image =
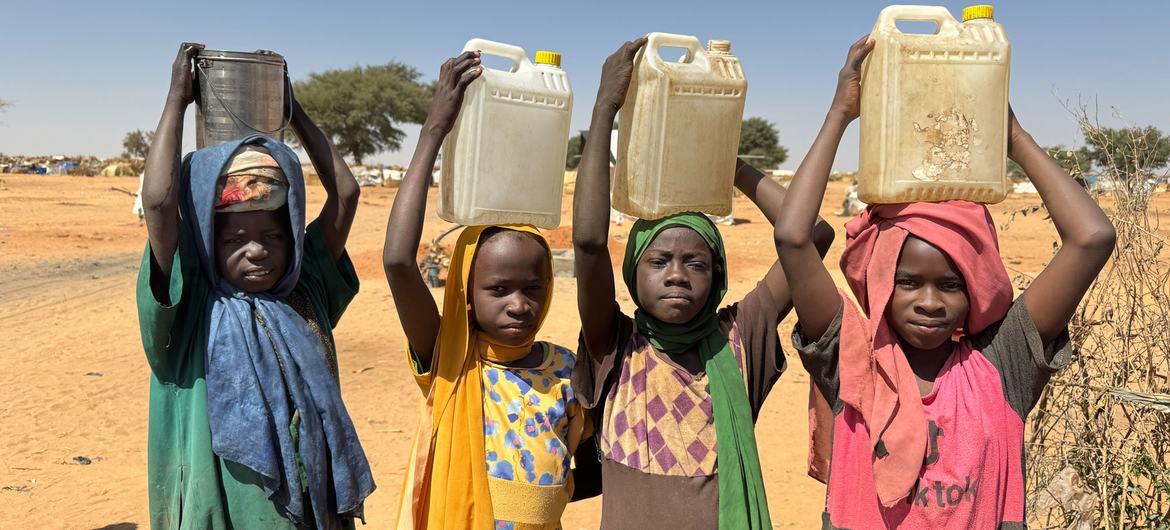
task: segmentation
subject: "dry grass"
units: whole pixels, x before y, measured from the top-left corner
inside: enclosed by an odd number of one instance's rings
[[[1069,326],[1075,352],[1071,365],[1053,377],[1029,421],[1026,445],[1030,528],[1055,529],[1170,528],[1170,261],[1157,210],[1150,208],[1150,192],[1141,184],[1145,177],[1106,168],[1101,177],[1121,184],[1097,197],[1106,208],[1117,231],[1117,249],[1111,261],[1093,284]],[[1071,109],[1087,139],[1101,138],[1099,124],[1084,107]],[[1018,278],[1018,283],[1027,283],[1027,278]]]

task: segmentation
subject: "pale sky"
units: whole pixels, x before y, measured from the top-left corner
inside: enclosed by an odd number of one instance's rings
[[[427,82],[435,77],[443,60],[458,53],[469,38],[481,37],[519,45],[533,55],[537,49],[560,51],[574,91],[573,131],[587,127],[603,59],[627,39],[653,31],[696,35],[699,39],[728,38],[743,64],[749,84],[745,117],[761,116],[775,123],[791,158],[781,166],[794,169],[816,134],[833,93],[835,78],[849,44],[869,31],[885,2],[853,1],[789,2],[663,2],[659,1],[519,2],[280,2],[99,2],[7,1],[3,10],[4,27],[0,34],[0,97],[13,105],[0,115],[0,153],[117,156],[125,132],[138,128],[154,130],[168,86],[170,65],[181,40],[200,41],[215,49],[241,50],[272,49],[286,56],[293,79],[304,79],[309,72],[398,60],[421,69]],[[1005,1],[994,6],[1012,44],[1011,101],[1022,123],[1043,145],[1078,145],[1082,140],[1060,100],[1097,102],[1105,125],[1152,125],[1170,133],[1170,65],[1165,42],[1170,5],[1162,2],[1094,2]],[[836,168],[848,170],[856,167],[857,133],[854,125],[841,147]],[[409,127],[403,150],[371,157],[371,162],[407,163],[418,127]],[[189,112],[184,147],[194,149],[193,108]],[[964,3],[943,2],[959,18]],[[1114,107],[1124,118],[1112,118]]]

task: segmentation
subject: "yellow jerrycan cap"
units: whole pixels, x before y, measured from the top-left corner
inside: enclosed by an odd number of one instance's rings
[[[551,65],[559,68],[561,64],[561,56],[558,52],[546,51],[541,50],[536,52],[535,59],[535,63],[538,64]]]
[[[975,19],[994,19],[994,9],[992,5],[975,5],[964,8],[963,13],[963,21],[966,22]]]

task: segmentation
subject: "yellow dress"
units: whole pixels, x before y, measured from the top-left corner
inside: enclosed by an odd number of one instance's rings
[[[414,354],[408,354],[418,384],[426,399],[408,462],[396,528],[433,530],[503,528],[530,530],[559,528],[559,518],[572,493],[573,485],[569,465],[573,451],[585,433],[587,423],[568,383],[574,357],[569,350],[529,339],[525,344],[510,346],[498,344],[471,328],[467,290],[471,267],[482,232],[489,227],[466,227],[454,247],[444,297],[439,334],[429,368],[420,366]],[[527,356],[535,346],[545,350],[541,365],[535,368],[509,368],[505,364]],[[550,281],[536,330],[547,315],[552,296],[550,252],[547,256]],[[531,233],[544,242],[538,231],[531,226],[509,225],[501,228]]]

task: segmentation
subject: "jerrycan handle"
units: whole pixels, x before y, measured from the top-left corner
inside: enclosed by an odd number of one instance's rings
[[[687,55],[679,62],[688,63],[694,62],[698,58],[705,57],[702,46],[697,37],[666,33],[653,32],[647,35],[648,39],[646,46],[646,50],[649,56],[654,60],[663,62],[659,50],[660,47],[676,47],[686,49]]]
[[[958,22],[947,8],[939,6],[907,5],[894,5],[884,8],[880,13],[875,28],[882,30],[887,33],[900,32],[895,24],[899,21],[932,21],[936,23],[938,28],[937,34],[950,34],[957,33]]]
[[[464,52],[477,50],[484,54],[493,55],[513,60],[513,67],[511,72],[516,72],[523,66],[530,63],[525,51],[520,47],[479,38],[473,38],[466,43],[463,49]]]

